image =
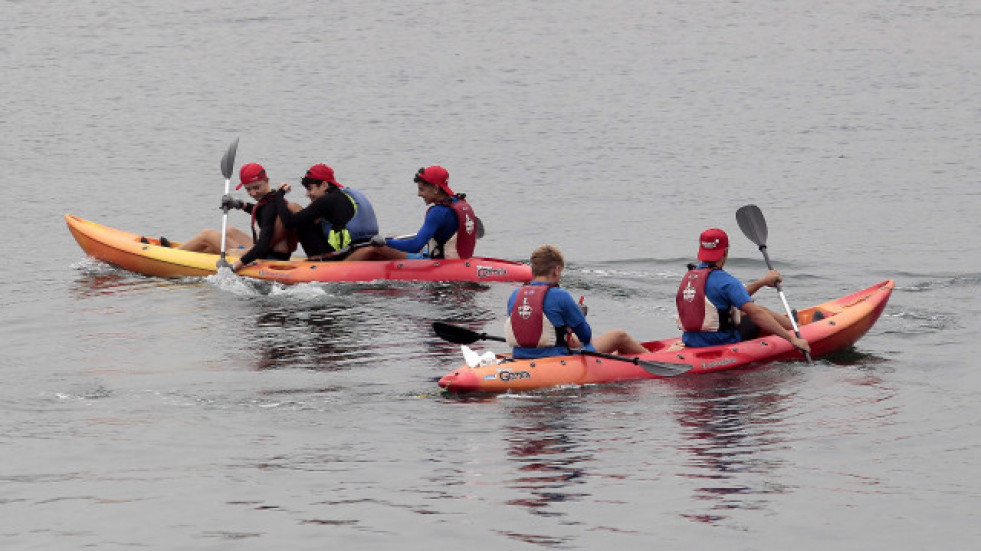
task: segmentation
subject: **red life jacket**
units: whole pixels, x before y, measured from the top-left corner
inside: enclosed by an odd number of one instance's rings
[[[457,231],[449,241],[455,240],[455,250],[458,258],[465,259],[472,258],[477,239],[477,227],[476,216],[471,206],[465,200],[465,195],[457,194],[457,201],[450,200],[434,203],[436,204],[446,206],[452,209],[456,215],[458,223]],[[447,242],[437,244],[430,249],[434,251],[433,258],[446,258],[444,247]]]
[[[505,327],[506,341],[513,347],[523,347],[538,348],[556,346],[567,346],[566,336],[567,332],[565,327],[554,327],[546,317],[543,306],[547,292],[556,285],[525,285],[519,289],[513,305],[511,314],[506,321]]]
[[[691,268],[683,278],[676,296],[676,303],[678,314],[677,320],[679,328],[686,332],[723,331],[730,329],[735,325],[729,310],[719,309],[705,296],[705,285],[711,271],[721,269],[716,266],[706,268],[698,269]]]

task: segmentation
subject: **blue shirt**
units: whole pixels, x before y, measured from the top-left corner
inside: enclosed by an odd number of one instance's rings
[[[582,311],[570,293],[563,289],[556,287],[547,292],[543,305],[545,316],[554,327],[569,326],[588,350],[596,350],[590,343],[591,337],[591,329]],[[513,347],[513,355],[514,359],[530,359],[554,356],[563,356],[569,354],[567,346],[553,346],[540,348],[532,347]],[[516,289],[509,298],[507,307],[508,317],[511,314],[517,294],[520,289]],[[532,281],[530,285],[548,285],[547,282]]]
[[[718,309],[727,310],[733,307],[740,308],[752,299],[742,282],[723,270],[711,270],[706,280],[705,287],[705,297]],[[686,346],[695,347],[706,347],[740,342],[740,338],[737,328],[734,327],[727,331],[707,332],[683,332],[682,340]],[[708,267],[703,263],[698,269]]]
[[[428,210],[423,224],[414,237],[405,239],[396,239],[388,238],[385,243],[391,247],[407,253],[417,253],[422,250],[431,239],[435,238],[437,242],[444,243],[454,235],[458,228],[458,222],[456,214],[452,208],[444,205],[434,205]],[[453,202],[458,201],[454,197]]]

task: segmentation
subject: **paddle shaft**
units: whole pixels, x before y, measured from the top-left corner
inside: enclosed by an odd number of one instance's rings
[[[682,374],[691,370],[694,366],[686,364],[677,364],[665,362],[658,362],[642,360],[637,357],[627,357],[585,349],[569,349],[570,353],[596,357],[632,363],[639,366],[647,372],[657,376],[668,377]]]
[[[224,154],[221,160],[221,170],[225,180],[224,197],[229,195],[230,189],[230,185],[239,138],[236,137]],[[228,209],[223,200],[222,212],[223,210],[222,227],[220,241],[220,258],[216,265],[219,267],[231,267],[226,259],[226,235],[227,227]]]
[[[778,280],[774,285],[785,309],[795,334],[796,338],[802,338],[797,324],[785,295],[782,290],[781,284]],[[769,270],[773,270],[774,268],[767,252],[767,247],[765,243],[759,245],[759,249],[763,255],[766,264]],[[802,351],[808,364],[812,361],[810,354],[808,352]]]
[[[227,207],[223,207],[223,212],[221,232],[220,255],[219,265],[223,266],[228,265],[226,258],[226,235],[228,215],[228,211]],[[230,178],[226,178],[225,182],[224,195],[228,195],[230,190]]]
[[[320,261],[327,260],[334,257],[346,254],[358,249],[370,246],[383,246],[383,244],[375,243],[369,241],[369,242],[356,243],[335,251],[310,258],[307,260],[316,261]]]
[[[651,374],[666,377],[682,374],[692,369],[693,365],[643,360],[636,357],[627,357],[595,351],[580,349],[568,349],[570,354],[578,354],[586,356],[593,356],[631,363],[639,366]],[[479,340],[490,340],[502,342],[507,342],[505,338],[476,332],[462,327],[455,326],[441,322],[433,322],[433,330],[440,338],[458,344],[470,344]]]

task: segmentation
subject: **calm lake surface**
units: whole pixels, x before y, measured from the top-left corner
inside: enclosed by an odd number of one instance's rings
[[[971,549],[981,540],[979,315],[981,175],[981,4],[966,1],[560,2],[281,2],[1,1],[0,161],[7,184],[0,303],[2,340],[0,545],[5,549],[489,549]],[[748,281],[766,270],[758,249],[738,231],[733,213],[747,202],[760,205],[769,225],[769,248],[792,306],[809,306],[893,278],[897,287],[882,318],[856,347],[810,365],[790,362],[707,376],[468,398],[440,394],[435,380],[464,362],[458,347],[435,338],[429,325],[439,319],[500,335],[509,285],[385,283],[280,286],[232,278],[157,279],[134,275],[86,258],[64,226],[65,212],[125,230],[180,240],[220,223],[221,155],[239,137],[237,164],[263,162],[274,182],[295,182],[313,162],[330,163],[340,181],[370,195],[385,234],[414,233],[425,211],[411,178],[420,165],[443,164],[487,226],[477,254],[519,260],[547,241],[566,253],[565,287],[586,298],[594,330],[622,328],[644,341],[675,335],[673,296],[702,229],[722,226],[733,240],[729,271]],[[763,290],[757,300],[780,310],[775,291]],[[232,213],[229,222],[244,229],[248,219]],[[502,352],[498,342],[474,346]]]

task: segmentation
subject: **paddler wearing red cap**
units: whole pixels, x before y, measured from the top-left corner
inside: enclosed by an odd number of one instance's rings
[[[533,251],[530,260],[533,278],[529,283],[512,292],[507,303],[508,317],[505,322],[506,341],[513,347],[513,357],[517,359],[528,359],[569,355],[570,349],[581,348],[602,353],[639,354],[649,351],[623,329],[614,329],[594,337],[591,326],[586,319],[585,308],[576,302],[568,291],[559,287],[565,265],[564,257],[557,247],[544,244]]]
[[[418,169],[413,180],[417,185],[418,195],[431,208],[427,210],[423,225],[414,236],[407,238],[386,238],[385,246],[361,248],[350,255],[347,260],[426,258],[470,258],[473,254],[477,238],[478,221],[471,206],[465,200],[465,194],[455,194],[449,184],[449,172],[441,166],[435,165]]]
[[[729,241],[726,232],[718,228],[711,228],[701,233],[697,258],[701,264],[690,266],[679,287],[676,298],[679,328],[683,330],[682,342],[688,347],[702,347],[736,343],[757,338],[762,330],[786,339],[798,349],[809,352],[810,348],[806,340],[798,338],[793,331],[793,325],[785,315],[778,314],[754,302],[752,296],[760,289],[766,286],[773,286],[782,279],[778,271],[770,270],[761,279],[746,285],[722,269],[728,259]]]
[[[251,215],[252,236],[234,228],[227,228],[226,233],[226,243],[229,249],[248,249],[231,267],[234,271],[258,259],[288,260],[298,244],[294,232],[287,230],[278,216],[274,200],[277,194],[271,190],[265,169],[259,163],[247,163],[240,168],[240,183],[236,186],[236,190],[243,188],[256,203],[245,203],[227,196],[222,198],[222,207],[243,210]],[[180,249],[213,254],[219,254],[221,237],[220,231],[205,229],[181,245]],[[299,205],[291,204],[290,208],[300,210]]]
[[[333,168],[319,162],[308,169],[301,181],[311,202],[308,206],[295,213],[289,209],[283,195],[291,190],[290,184],[284,183],[277,188],[277,213],[287,229],[295,229],[309,260],[343,260],[350,254],[352,246],[369,242],[378,232],[378,225],[372,204],[363,193],[342,185],[336,180]]]

